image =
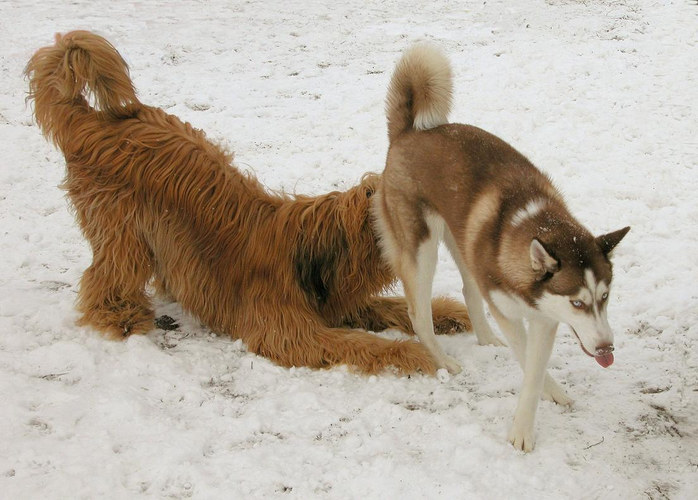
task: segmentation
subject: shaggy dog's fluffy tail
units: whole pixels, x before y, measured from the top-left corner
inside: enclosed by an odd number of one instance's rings
[[[78,126],[77,121],[86,114],[93,114],[95,119],[109,120],[130,117],[142,107],[136,96],[126,63],[117,51],[106,39],[86,31],[74,31],[65,35],[57,34],[55,44],[41,49],[31,58],[24,72],[29,78],[30,90],[28,100],[33,100],[35,117],[45,136],[49,137],[58,147],[65,151],[64,145],[72,132],[71,125]],[[94,103],[91,107],[88,98]]]
[[[426,130],[447,123],[451,107],[452,87],[452,76],[449,61],[441,51],[427,44],[419,44],[406,51],[397,65],[390,82],[386,104],[389,139],[391,143],[401,134],[410,129]]]

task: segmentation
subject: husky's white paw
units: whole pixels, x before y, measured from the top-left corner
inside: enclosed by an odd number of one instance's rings
[[[541,395],[541,399],[553,402],[559,405],[564,406],[573,406],[574,400],[568,396],[564,390],[556,391],[548,391],[544,390]]]
[[[490,335],[477,335],[478,340],[478,344],[482,346],[491,345],[497,347],[506,346],[506,344],[497,337],[492,334]]]
[[[535,444],[535,439],[533,430],[533,426],[519,426],[515,421],[508,435],[508,440],[516,450],[520,450],[527,453],[533,451]]]
[[[544,387],[541,395],[541,399],[554,402],[559,405],[566,406],[571,406],[574,402],[574,400],[568,396],[563,388],[553,379],[549,375],[545,377]]]
[[[436,378],[442,383],[446,383],[450,381],[450,375],[446,369],[445,368],[441,368],[437,370],[436,374]]]
[[[440,360],[439,364],[439,368],[445,368],[450,374],[454,375],[460,373],[462,369],[461,365],[453,358],[447,355],[443,355],[445,356]]]

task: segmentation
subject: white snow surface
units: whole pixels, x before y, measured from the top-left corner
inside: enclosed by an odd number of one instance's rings
[[[404,498],[408,499],[503,498],[697,498],[698,483],[698,6],[690,0],[528,0],[328,2],[314,0],[155,2],[9,0],[0,2],[0,400],[0,498]],[[159,330],[118,343],[103,340],[94,330],[75,327],[74,301],[79,277],[92,258],[58,186],[64,174],[64,160],[33,124],[22,69],[35,49],[53,43],[53,33],[86,28],[108,37],[128,62],[141,100],[183,118],[235,152],[238,167],[253,172],[270,188],[312,195],[350,187],[367,171],[382,171],[387,145],[384,100],[390,74],[402,51],[416,41],[429,40],[441,46],[453,63],[455,88],[453,120],[475,124],[502,136],[553,177],[577,217],[597,234],[629,225],[633,228],[614,254],[615,273],[609,317],[616,334],[616,363],[606,370],[584,355],[569,330],[561,326],[549,368],[576,401],[571,410],[541,401],[536,424],[537,448],[530,454],[517,453],[506,441],[522,376],[508,348],[478,346],[471,333],[439,338],[439,343],[465,367],[458,376],[360,376],[343,367],[328,370],[286,369],[250,353],[240,341],[216,336],[173,303],[157,302],[157,313],[173,316],[182,326],[171,333]],[[446,252],[441,252],[434,292],[460,298],[460,277]]]

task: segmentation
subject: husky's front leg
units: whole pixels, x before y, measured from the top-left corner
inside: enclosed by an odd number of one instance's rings
[[[525,371],[526,353],[526,333],[522,319],[511,320],[502,314],[494,305],[490,305],[490,310],[505,336],[509,345],[514,353],[515,357],[522,369]],[[563,406],[567,406],[572,405],[573,401],[551,375],[546,370],[541,398],[551,401]]]
[[[547,363],[551,354],[557,328],[557,323],[543,318],[534,318],[529,321],[529,329],[527,337],[525,353],[524,379],[516,410],[512,427],[509,433],[509,440],[515,448],[529,453],[535,446],[534,427],[535,415],[544,384]]]

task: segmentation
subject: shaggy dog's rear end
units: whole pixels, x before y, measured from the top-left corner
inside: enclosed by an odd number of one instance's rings
[[[215,331],[227,333],[244,340],[249,349],[285,366],[324,367],[345,362],[368,374],[392,365],[404,372],[434,372],[434,360],[420,343],[392,341],[346,327],[412,331],[404,300],[377,296],[395,278],[381,260],[369,219],[369,199],[377,184],[377,176],[366,176],[359,185],[346,192],[336,192],[315,198],[282,196],[268,192],[253,178],[232,167],[232,156],[207,140],[202,132],[159,109],[143,105],[137,98],[124,60],[109,42],[93,33],[79,31],[57,36],[55,45],[39,49],[26,67],[36,119],[44,134],[63,151],[67,165],[66,188],[84,234],[91,244],[94,260],[82,277],[77,305],[82,314],[80,324],[89,325],[116,339],[152,330],[154,315],[146,285],[154,279],[156,289],[171,296]],[[437,330],[461,329],[470,326],[465,308],[452,300],[436,300],[434,314]]]

